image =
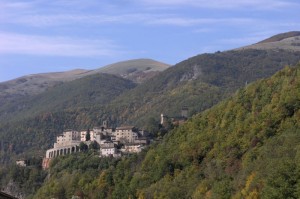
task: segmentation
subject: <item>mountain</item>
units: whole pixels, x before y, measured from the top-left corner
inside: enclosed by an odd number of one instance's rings
[[[273,42],[280,41],[287,38],[300,36],[300,31],[290,31],[292,32],[288,32],[275,35],[269,38],[259,42],[257,43],[264,43]]]
[[[43,99],[51,104],[51,101],[57,104],[57,102],[52,101],[51,93],[55,96],[59,93],[58,96],[62,97],[62,92],[59,91],[54,95],[53,88],[59,87],[65,83],[69,82],[93,75],[106,73],[116,75],[140,83],[154,76],[169,67],[169,65],[156,61],[148,59],[134,59],[113,64],[94,70],[85,70],[79,69],[65,72],[47,73],[29,75],[5,82],[0,83],[0,105],[1,115],[6,115],[13,110],[18,112],[26,108],[31,108],[29,103],[39,98]],[[77,89],[78,83],[69,84],[65,87],[70,87],[70,85],[74,85],[69,91]],[[44,95],[50,98],[46,100],[45,97],[40,97]],[[88,87],[85,89],[89,90],[94,87]],[[86,86],[90,84],[82,84]],[[43,106],[37,105],[41,108]],[[82,86],[78,85],[81,89]],[[104,76],[100,77],[104,79]],[[61,105],[56,107],[62,107]]]
[[[87,74],[102,73],[106,73],[111,74],[118,75],[124,78],[129,79],[135,82],[140,83],[141,83],[153,77],[159,73],[160,72],[165,70],[171,66],[169,65],[164,63],[149,59],[136,59],[132,60],[124,61],[113,64],[108,65],[93,71],[88,72]]]
[[[37,96],[25,97],[16,102],[7,102],[0,109],[0,139],[10,140],[10,144],[16,147],[11,151],[17,156],[21,156],[29,152],[43,154],[44,151],[58,134],[65,129],[84,129],[101,124],[102,120],[109,120],[112,126],[118,126],[126,124],[135,125],[141,128],[152,129],[155,134],[161,113],[171,116],[178,116],[183,107],[188,107],[190,116],[205,110],[233,94],[238,89],[258,79],[269,77],[287,65],[293,65],[299,62],[300,52],[293,52],[285,50],[266,50],[246,49],[241,51],[236,50],[198,55],[181,62],[165,70],[141,84],[122,87],[121,85],[115,85],[123,89],[115,94],[102,96],[101,84],[93,84],[92,78],[86,83],[82,83],[79,79],[59,85]],[[98,89],[95,93],[92,89]],[[91,98],[88,93],[92,93]]]
[[[257,81],[236,92],[232,97],[205,111],[196,115],[183,125],[170,132],[160,141],[138,155],[134,155],[120,160],[104,159],[94,159],[91,153],[61,157],[55,160],[51,167],[51,176],[38,191],[34,198],[48,198],[62,196],[69,198],[74,194],[84,196],[88,198],[225,198],[299,198],[300,174],[299,154],[300,138],[300,65],[294,68],[286,67],[269,78]]]
[[[291,31],[293,32],[289,32],[276,35],[264,40],[252,45],[236,49],[239,50],[250,49],[269,50],[283,50],[296,51],[300,51],[300,31]]]
[[[21,118],[27,118],[45,112],[52,112],[70,109],[71,108],[77,108],[92,107],[96,105],[103,105],[108,103],[122,93],[135,87],[137,85],[131,81],[115,75],[100,73],[95,73],[97,74],[87,76],[71,81],[58,84],[56,86],[48,88],[47,91],[35,95],[24,97],[14,101],[5,101],[0,108],[0,118],[14,120]]]
[[[76,79],[83,77],[86,70],[77,69],[75,70],[64,72],[37,74],[25,76],[19,78],[4,82],[0,83],[0,102],[4,103],[6,101],[10,101],[15,99],[15,98],[38,94],[45,91],[50,88],[58,84]]]
[[[236,50],[210,54],[204,54],[193,57],[179,63],[161,73],[143,84],[138,85],[137,87],[121,95],[112,102],[108,109],[120,117],[125,118],[124,123],[132,123],[141,126],[152,118],[159,118],[160,112],[170,116],[174,116],[179,115],[182,107],[188,107],[190,116],[206,109],[234,93],[236,90],[253,81],[270,76],[287,65],[293,65],[298,63],[300,59],[300,52],[292,52],[284,50],[279,51],[273,50],[265,50],[248,49],[241,51],[234,51]]]
[[[36,74],[25,76],[19,78],[4,82],[0,82],[0,102],[13,100],[18,97],[30,96],[41,93],[52,87],[62,83],[67,82],[91,75],[101,73],[105,73],[117,75],[129,79],[134,80],[140,83],[149,78],[155,76],[155,75],[169,67],[169,65],[154,60],[148,59],[135,59],[116,63],[93,70],[87,70],[79,69],[63,72],[46,73],[40,74]]]

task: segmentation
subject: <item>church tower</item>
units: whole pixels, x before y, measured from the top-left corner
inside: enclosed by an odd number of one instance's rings
[[[181,111],[181,116],[184,118],[188,118],[188,108],[187,107],[183,107]]]
[[[161,123],[160,121],[161,125],[163,125],[164,126],[167,122],[167,116],[162,114],[161,115]]]

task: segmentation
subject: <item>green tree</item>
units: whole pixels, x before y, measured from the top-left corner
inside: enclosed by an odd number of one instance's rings
[[[79,146],[80,151],[83,151],[84,152],[88,150],[88,147],[85,143],[81,142]]]
[[[96,141],[92,141],[94,142],[91,142],[90,146],[89,144],[89,149],[97,150],[101,147],[99,145]]]
[[[85,139],[86,137],[86,141],[90,141],[90,129],[88,128],[86,135]]]

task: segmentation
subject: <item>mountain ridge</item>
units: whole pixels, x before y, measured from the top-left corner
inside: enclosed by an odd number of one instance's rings
[[[45,73],[35,74],[24,76],[11,80],[0,83],[0,109],[8,102],[16,102],[21,101],[25,98],[30,97],[46,92],[50,89],[59,85],[92,75],[106,73],[120,76],[120,77],[141,83],[146,80],[153,77],[162,71],[169,67],[169,65],[164,63],[149,59],[135,59],[116,63],[104,66],[105,70],[101,68],[93,70],[75,69],[70,71],[60,72]],[[124,76],[124,71],[127,72]]]
[[[263,40],[257,43],[264,43],[273,42],[280,41],[284,39],[286,39],[292,37],[300,36],[300,31],[291,31],[289,32],[281,33],[273,36],[269,38]]]
[[[278,34],[267,39],[261,41],[254,44],[242,47],[235,49],[236,50],[255,49],[260,50],[283,50],[296,51],[300,51],[300,31],[292,31],[290,32]]]

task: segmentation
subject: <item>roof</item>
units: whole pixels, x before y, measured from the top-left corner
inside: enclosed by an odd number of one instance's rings
[[[141,146],[141,144],[135,143],[125,143],[124,146]]]
[[[101,147],[100,145],[100,149],[109,149],[116,148],[114,145],[112,146],[103,146]]]
[[[134,126],[124,126],[122,127],[117,127],[116,130],[131,130],[136,127]]]

